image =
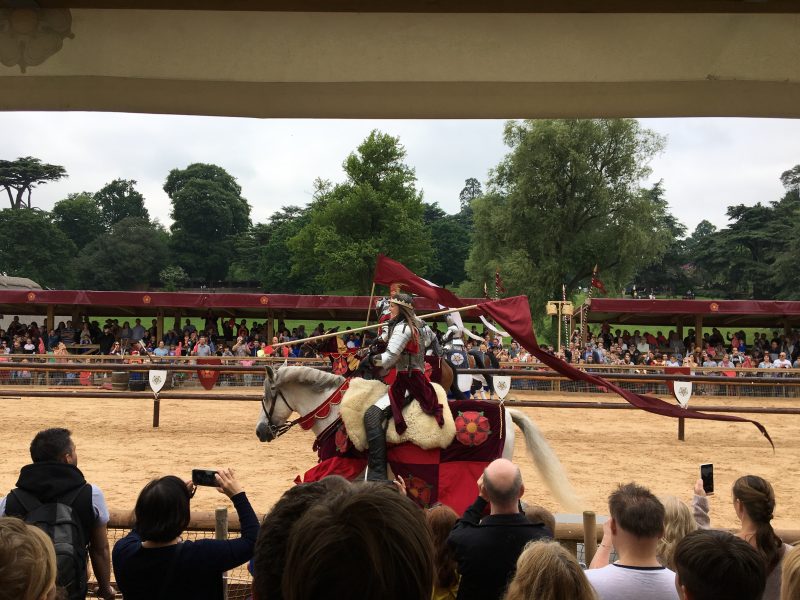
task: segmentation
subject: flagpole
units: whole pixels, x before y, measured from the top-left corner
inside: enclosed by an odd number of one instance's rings
[[[319,335],[293,341],[271,344],[272,348],[297,345],[312,341],[331,338],[342,334],[344,332],[335,332]],[[417,315],[418,318],[424,320],[456,312],[463,312],[476,309],[480,304],[474,304],[468,306],[457,308],[452,308],[422,315]],[[378,324],[347,330],[348,334],[380,328],[385,324],[380,323]]]
[[[375,288],[375,282],[373,281],[370,295],[370,299],[368,305],[367,313],[365,323],[366,327],[369,323],[370,313],[372,309],[372,304],[374,296]]]

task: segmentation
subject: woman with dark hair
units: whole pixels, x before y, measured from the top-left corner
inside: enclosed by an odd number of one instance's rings
[[[741,522],[741,529],[736,535],[747,542],[757,550],[764,560],[767,574],[767,583],[762,600],[778,600],[781,586],[781,566],[784,556],[791,548],[778,537],[771,525],[775,507],[775,495],[771,484],[763,478],[753,475],[749,475],[738,478],[733,486],[733,502],[736,513]]]
[[[457,564],[454,551],[447,543],[447,539],[455,524],[458,519],[457,513],[449,506],[440,504],[426,511],[426,520],[431,533],[434,549],[434,580],[432,600],[454,600],[457,596],[460,576],[457,570]]]
[[[175,476],[163,477],[149,482],[140,493],[135,506],[135,527],[128,535],[117,542],[112,553],[113,565],[118,585],[126,600],[157,600],[161,598],[190,598],[194,600],[221,600],[223,596],[223,573],[246,562],[252,557],[259,526],[257,518],[240,484],[230,468],[216,472],[217,490],[231,498],[240,520],[242,537],[230,540],[201,539],[194,541],[183,541],[180,537],[190,522],[190,500],[197,489],[194,485]]]

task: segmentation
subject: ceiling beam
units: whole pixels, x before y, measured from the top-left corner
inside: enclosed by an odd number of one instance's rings
[[[46,8],[99,9],[251,11],[268,12],[343,12],[366,13],[649,13],[800,13],[800,4],[795,0],[538,0],[383,0],[379,3],[372,0],[127,0],[6,0],[0,0],[0,7],[11,8],[38,6]]]

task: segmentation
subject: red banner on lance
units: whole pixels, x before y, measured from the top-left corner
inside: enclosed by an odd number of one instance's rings
[[[220,371],[214,370],[205,370],[201,369],[197,371],[199,381],[205,390],[212,390],[218,380]],[[202,365],[220,365],[222,361],[218,358],[201,357],[197,359],[197,364]]]

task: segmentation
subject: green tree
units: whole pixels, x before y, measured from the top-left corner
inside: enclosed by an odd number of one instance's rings
[[[149,221],[150,217],[148,211],[144,205],[144,196],[135,189],[136,181],[132,180],[116,179],[106,185],[93,196],[101,212],[104,229],[109,230],[115,223],[130,217]]]
[[[3,234],[0,238],[0,272],[12,276],[27,277],[46,287],[66,287],[72,283],[72,274],[70,264],[77,251],[72,241],[53,222],[49,213],[37,210],[25,210],[5,209],[0,211],[0,230]]]
[[[529,295],[535,313],[542,314],[546,300],[561,297],[561,284],[566,284],[570,296],[581,286],[587,286],[594,266],[598,265],[607,289],[620,289],[636,272],[660,259],[669,243],[670,233],[664,226],[664,203],[653,202],[651,194],[639,188],[641,180],[649,174],[648,161],[663,148],[664,139],[630,119],[602,119],[598,120],[556,120],[507,122],[504,138],[511,151],[491,173],[488,193],[472,202],[474,213],[473,243],[467,266],[471,284],[461,289],[476,294],[482,293],[483,282],[491,280],[497,267],[503,274],[509,294],[522,293]]]
[[[97,237],[83,248],[74,261],[74,269],[81,286],[88,289],[109,290],[144,289],[151,283],[159,280],[159,273],[168,263],[169,257],[167,232],[161,225],[136,217],[128,217],[114,224],[108,232]]]
[[[235,254],[234,243],[240,236],[244,236],[250,227],[250,205],[241,195],[241,188],[233,177],[220,167],[215,165],[195,163],[184,169],[175,169],[170,172],[163,188],[172,200],[171,249],[178,263],[193,278],[213,282],[220,281],[226,277]]]
[[[236,258],[231,269],[242,279],[256,279],[266,291],[273,293],[301,293],[314,291],[313,283],[306,282],[299,276],[291,273],[291,254],[287,244],[309,221],[307,209],[296,206],[284,206],[270,217],[267,223],[256,224],[243,236],[236,240]]]
[[[40,159],[28,156],[19,158],[14,161],[0,160],[0,186],[7,191],[11,209],[31,208],[31,195],[33,188],[41,184],[62,179],[68,175],[62,166],[43,163]]]
[[[430,231],[433,254],[430,264],[426,272],[426,277],[440,285],[457,286],[466,279],[465,263],[469,254],[470,244],[470,228],[466,219],[462,218],[462,213],[451,215],[444,212],[437,203],[429,204],[425,204],[424,222]]]
[[[183,286],[187,283],[189,279],[187,274],[180,266],[174,265],[170,265],[161,270],[158,275],[159,279],[168,291],[174,291]]]
[[[788,192],[800,190],[800,164],[793,166],[793,168],[783,172],[780,177],[782,183]]]
[[[315,286],[320,291],[369,294],[378,253],[384,253],[402,262],[414,271],[425,272],[432,257],[430,233],[423,221],[424,209],[421,193],[416,190],[416,177],[413,169],[403,163],[406,153],[398,138],[373,130],[356,151],[348,156],[343,165],[347,177],[345,182],[335,185],[317,180],[314,197],[309,207],[309,221],[289,242],[293,268],[292,273]]]
[[[101,211],[91,194],[84,192],[79,194],[70,194],[66,199],[56,202],[51,213],[55,225],[70,238],[79,250],[97,236],[105,232],[105,228]]]
[[[637,273],[634,281],[639,290],[653,290],[657,292],[665,292],[670,295],[676,295],[684,293],[693,287],[693,280],[687,264],[689,259],[686,249],[686,227],[671,214],[665,196],[663,181],[659,181],[650,189],[643,192],[650,196],[651,201],[659,206],[660,229],[668,233],[669,241],[662,257],[658,260]]]

